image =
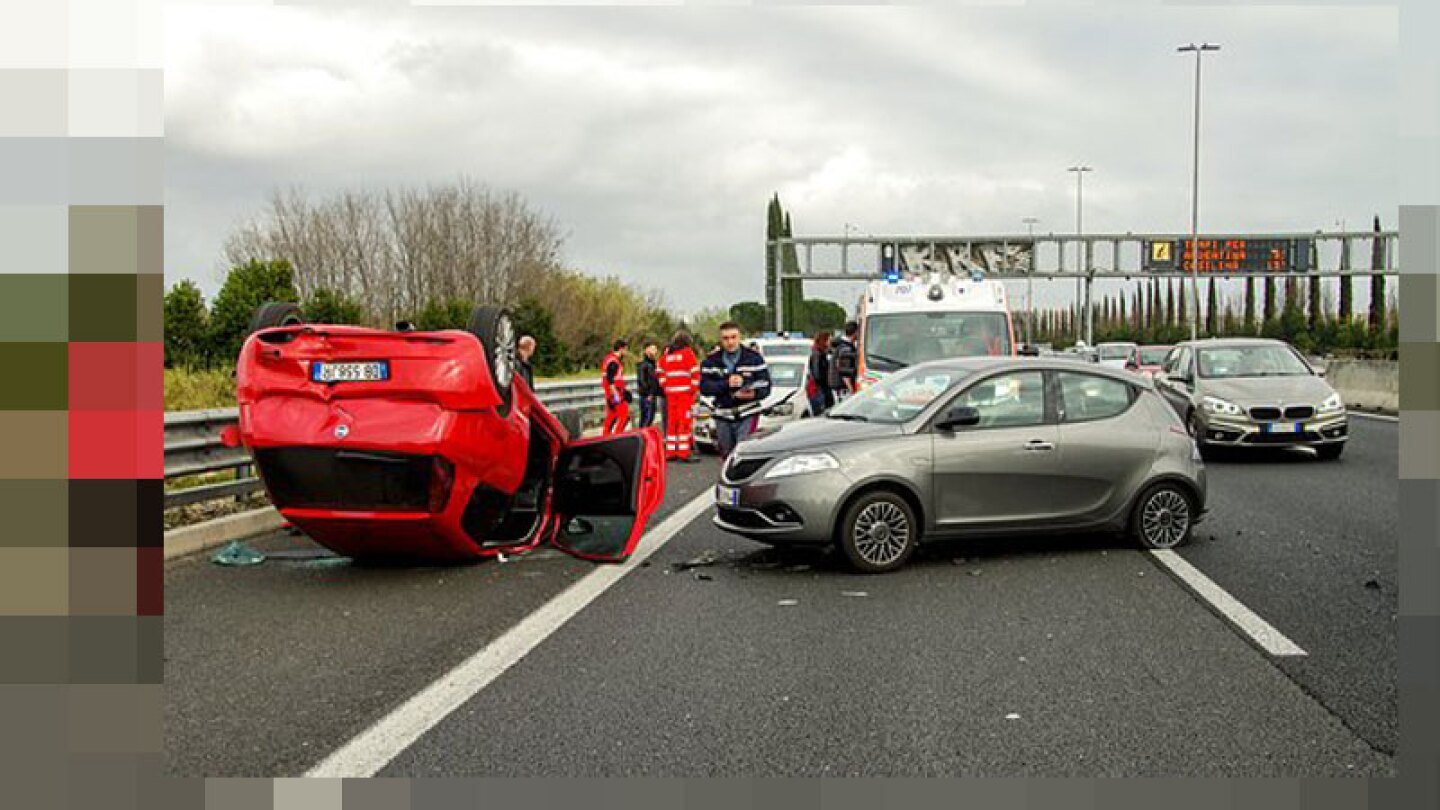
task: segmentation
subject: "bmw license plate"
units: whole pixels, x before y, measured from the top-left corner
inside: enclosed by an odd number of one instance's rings
[[[737,506],[739,501],[739,490],[735,488],[717,485],[716,490],[716,503],[720,505],[729,506]]]
[[[1300,423],[1272,423],[1262,425],[1262,432],[1267,433],[1296,433],[1303,432],[1303,425]]]
[[[331,363],[317,361],[311,364],[311,378],[313,382],[327,383],[361,381],[384,381],[389,379],[389,368],[388,361],[378,361]]]

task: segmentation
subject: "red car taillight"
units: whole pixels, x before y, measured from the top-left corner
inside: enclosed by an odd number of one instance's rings
[[[452,464],[443,457],[437,456],[433,459],[428,493],[429,511],[433,514],[437,514],[443,511],[454,483],[454,469]]]

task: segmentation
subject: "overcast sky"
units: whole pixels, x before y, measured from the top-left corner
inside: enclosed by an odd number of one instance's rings
[[[848,222],[862,234],[1023,234],[1022,216],[1039,217],[1038,232],[1074,232],[1076,183],[1065,167],[1085,162],[1084,229],[1088,232],[1183,232],[1189,229],[1194,57],[1174,52],[1185,41],[1219,42],[1223,50],[1204,56],[1200,230],[1262,232],[1367,227],[1375,213],[1392,229],[1398,212],[1396,152],[1397,14],[1390,8],[999,7],[995,8],[433,8],[337,11],[288,7],[212,8],[170,6],[166,19],[166,281],[191,278],[212,296],[222,277],[221,244],[240,221],[263,212],[272,189],[295,184],[314,194],[453,181],[464,174],[499,191],[516,191],[561,224],[569,266],[659,290],[681,312],[763,296],[765,204],[778,191],[799,236],[839,234]],[[807,292],[853,304],[853,290],[816,283]]]

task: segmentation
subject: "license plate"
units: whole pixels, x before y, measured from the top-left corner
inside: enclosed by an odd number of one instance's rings
[[[315,382],[327,383],[357,381],[386,381],[389,376],[388,361],[369,361],[365,362],[349,362],[339,363],[313,362],[311,368],[311,380]]]
[[[1262,425],[1262,432],[1267,433],[1296,433],[1303,432],[1303,427],[1301,423],[1272,423]]]
[[[739,501],[739,490],[735,488],[717,485],[716,492],[716,500],[717,504],[728,506],[737,506]]]

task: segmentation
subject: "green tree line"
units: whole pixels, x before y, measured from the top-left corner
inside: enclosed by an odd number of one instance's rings
[[[1369,276],[1371,299],[1367,313],[1354,313],[1353,277],[1340,277],[1337,300],[1333,301],[1320,278],[1247,278],[1240,300],[1218,295],[1216,278],[1207,278],[1201,287],[1204,302],[1199,308],[1199,336],[1204,337],[1232,337],[1255,336],[1285,340],[1306,353],[1390,353],[1398,348],[1398,307],[1393,293],[1387,295],[1384,275]],[[1144,280],[1130,293],[1106,296],[1095,300],[1093,337],[1097,341],[1131,341],[1143,344],[1172,344],[1190,338],[1190,281],[1173,278],[1151,278]],[[1034,316],[1034,341],[1062,348],[1073,344],[1084,314],[1073,307],[1037,309]],[[1017,335],[1024,336],[1024,313],[1016,313]]]
[[[535,290],[513,302],[485,302],[452,297],[431,299],[401,316],[422,330],[464,329],[475,304],[498,303],[510,307],[518,333],[532,335],[538,343],[534,361],[538,375],[554,376],[596,366],[615,338],[623,335],[633,342],[666,341],[681,323],[652,296],[614,278],[596,278],[571,271],[555,270]],[[307,322],[392,327],[361,300],[333,288],[321,287],[301,297],[290,261],[278,259],[266,261],[252,260],[231,269],[213,301],[207,303],[196,283],[185,279],[172,286],[164,298],[166,367],[212,368],[232,365],[246,336],[253,310],[266,301],[297,302]]]

